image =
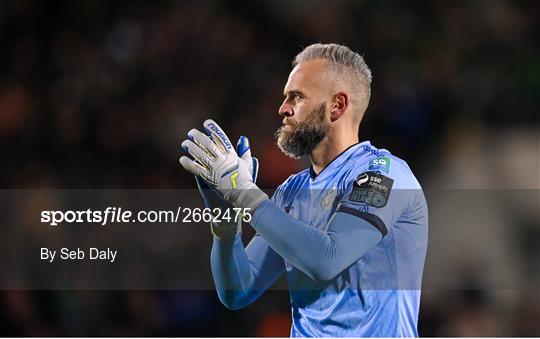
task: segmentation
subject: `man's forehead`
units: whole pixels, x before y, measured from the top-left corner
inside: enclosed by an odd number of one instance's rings
[[[323,59],[316,59],[313,60],[302,62],[295,66],[291,72],[288,79],[287,83],[285,87],[285,91],[293,87],[297,89],[296,87],[309,87],[316,86],[320,80],[320,76],[324,70],[327,63],[327,61]]]

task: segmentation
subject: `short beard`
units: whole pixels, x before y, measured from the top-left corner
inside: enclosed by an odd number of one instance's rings
[[[303,156],[310,154],[313,150],[327,135],[330,129],[330,124],[325,121],[325,116],[326,102],[323,102],[310,112],[304,121],[290,127],[283,126],[279,128],[275,135],[277,140],[277,144],[281,151],[289,157],[297,159]]]

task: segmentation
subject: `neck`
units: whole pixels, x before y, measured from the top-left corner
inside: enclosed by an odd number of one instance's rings
[[[345,150],[351,146],[359,142],[358,136],[357,132],[348,136],[343,135],[339,136],[339,133],[329,133],[315,148],[311,153],[310,157],[313,169],[316,174],[318,174],[332,161]]]

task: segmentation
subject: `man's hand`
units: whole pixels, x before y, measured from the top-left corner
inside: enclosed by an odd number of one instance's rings
[[[211,209],[218,208],[232,208],[232,205],[225,201],[219,192],[212,188],[200,177],[195,175],[195,179],[200,192],[206,207]],[[237,142],[236,151],[241,160],[245,162],[250,172],[253,182],[256,182],[258,174],[258,159],[251,156],[250,144],[248,138],[242,135]],[[189,149],[184,148],[185,153],[189,153]]]
[[[255,185],[250,170],[250,165],[253,166],[253,161],[246,158],[251,158],[250,152],[246,157],[240,158],[234,149],[229,139],[221,128],[212,120],[206,120],[203,125],[210,137],[194,128],[188,132],[188,139],[182,143],[182,147],[188,151],[193,160],[186,156],[180,158],[181,165],[189,172],[204,179],[210,186],[218,190],[223,196],[226,201],[236,207],[253,209],[269,197]]]
[[[223,211],[227,209],[231,209],[234,207],[224,200],[219,192],[212,188],[199,176],[195,176],[196,183],[206,207],[211,209],[213,211],[216,207]],[[236,151],[241,161],[245,161],[250,171],[253,182],[256,182],[258,171],[258,159],[251,156],[251,152],[248,138],[242,135],[237,142]],[[241,232],[242,222],[242,218],[238,218],[238,222],[227,222],[224,220],[218,223],[210,222],[212,234],[221,239],[231,239]],[[188,153],[189,153],[188,149],[183,149]]]

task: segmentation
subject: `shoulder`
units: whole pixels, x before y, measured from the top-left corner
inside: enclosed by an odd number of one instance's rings
[[[352,177],[348,181],[353,180],[364,173],[369,172],[373,173],[379,176],[384,176],[393,180],[393,188],[402,189],[421,189],[420,185],[406,161],[393,154],[388,149],[380,149],[366,141],[359,148],[351,158],[354,170],[350,172]]]
[[[423,193],[420,185],[406,161],[394,155],[386,149],[379,149],[369,144],[356,152],[349,165],[351,171],[343,184],[346,185],[344,192],[344,202],[353,206],[361,206],[364,211],[384,216],[387,225],[393,224],[393,220],[407,211],[412,209],[420,203],[424,204]]]
[[[390,166],[389,176],[395,181],[395,188],[400,189],[421,189],[420,183],[419,183],[408,164],[403,160],[397,157],[392,155],[390,158],[392,163]]]

